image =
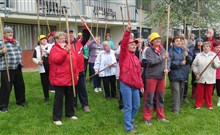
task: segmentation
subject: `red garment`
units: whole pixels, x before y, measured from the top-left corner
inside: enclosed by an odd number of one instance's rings
[[[139,89],[143,87],[143,84],[141,76],[141,64],[139,60],[135,54],[136,53],[129,52],[128,48],[129,46],[130,32],[126,31],[125,30],[124,35],[121,44],[121,49],[119,57],[120,75],[119,77],[120,81],[121,81],[126,84],[134,88],[135,88]]]
[[[156,110],[157,114],[156,114],[158,119],[162,119],[165,118],[164,107],[164,101],[165,83],[165,79],[146,79],[146,83],[147,85],[146,89],[144,93],[144,102],[143,119],[146,120],[150,120],[152,119],[153,109],[153,101],[154,95],[156,92]]]
[[[50,71],[49,75],[50,83],[55,86],[72,86],[72,80],[70,66],[70,54],[57,43],[55,41],[55,44],[51,50],[50,53],[49,57]],[[75,55],[74,56],[74,51],[73,49],[71,50],[72,54],[72,61],[74,77],[74,84],[76,85],[78,81],[77,76],[79,75],[78,70],[76,66],[77,65],[77,61]]]
[[[160,54],[162,49],[162,45],[160,45],[156,47],[154,46],[152,46],[152,47],[157,54]]]
[[[74,55],[76,56],[77,60],[77,68],[79,72],[83,72],[84,70],[84,60],[83,45],[81,43],[81,41],[80,43],[77,39],[74,44],[73,42],[72,45],[74,46],[75,43],[75,47]]]
[[[195,106],[198,107],[202,107],[204,99],[205,99],[206,107],[208,108],[212,107],[212,94],[214,86],[214,84],[208,84],[198,83],[197,86],[196,95],[196,99]]]
[[[211,51],[214,52],[215,52],[214,45],[214,41],[215,43],[214,35],[209,41],[211,44]]]
[[[12,39],[8,39],[8,38],[4,36],[4,40],[11,43],[16,44],[16,41],[13,37]]]
[[[216,71],[216,79],[220,79],[220,68],[217,68]],[[219,52],[218,57],[220,60],[220,54]]]

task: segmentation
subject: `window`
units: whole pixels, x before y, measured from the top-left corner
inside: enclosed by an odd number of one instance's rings
[[[151,29],[149,28],[142,28],[142,34],[141,34],[143,39],[148,39],[148,37],[151,33]],[[140,29],[138,26],[136,30],[132,30],[133,34],[134,34],[134,38],[139,38],[140,34]]]
[[[143,0],[142,10],[150,10],[150,2],[147,2]],[[137,9],[140,9],[141,3],[142,0],[136,0],[136,5]]]

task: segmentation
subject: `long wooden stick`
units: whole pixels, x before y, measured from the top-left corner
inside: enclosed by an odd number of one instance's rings
[[[139,21],[140,25],[140,31],[139,38],[142,39],[142,12],[143,0],[141,0],[140,11],[140,17]],[[139,49],[139,60],[142,60],[142,50],[141,52],[142,48],[142,43],[140,43],[139,46],[138,51]]]
[[[201,38],[200,25],[200,2],[201,1],[197,0],[198,8],[198,21],[199,33],[199,38]]]
[[[88,77],[87,79],[91,79],[90,78],[95,76],[96,75],[97,75],[103,71],[111,67],[118,62],[115,62],[110,65],[106,67],[99,71],[97,72],[99,73],[96,73]]]
[[[98,36],[98,29],[99,25],[98,27],[99,22],[99,18],[97,14],[96,16],[97,20],[97,21],[96,25],[97,23],[96,28],[96,36]]]
[[[8,63],[7,59],[6,54],[4,54],[4,58],[5,62],[7,75],[8,79],[8,82],[10,82],[10,75],[8,67]],[[5,45],[5,44],[3,32],[3,26],[1,16],[0,18],[0,24],[1,26],[0,27],[2,35],[2,46],[4,49]]]
[[[159,31],[159,35],[162,35],[162,32],[164,23],[165,15],[164,17],[163,15],[162,20],[160,24]]]
[[[37,14],[38,28],[38,38],[37,39],[41,38],[40,37],[40,32],[41,34],[40,29],[40,25],[39,12],[39,3],[40,5],[39,0],[37,0]],[[41,58],[42,56],[41,44],[39,44],[40,48],[40,57],[41,55],[40,59],[43,59]]]
[[[104,35],[105,37],[107,32],[108,18],[106,16],[106,22]]]
[[[128,0],[126,0],[127,13],[128,17],[128,22],[130,22],[130,15],[128,5]]]
[[[44,12],[46,20],[48,31],[50,33],[51,33],[49,23],[46,12],[46,9]],[[46,8],[46,3],[45,5],[45,10]]]
[[[168,45],[169,35],[170,21],[170,1],[168,4],[168,12],[167,25],[167,31],[166,44],[166,53],[168,53]],[[165,63],[165,69],[167,69],[167,65],[168,61],[166,58]]]
[[[187,33],[186,31],[187,27],[186,29],[187,25],[186,27],[187,19],[188,18],[184,17],[184,36],[186,40]],[[185,44],[185,41],[184,42]]]
[[[75,85],[74,80],[74,74],[72,62],[72,55],[71,51],[72,49],[72,45],[69,52],[70,62],[71,75],[72,83],[74,97],[76,97]],[[70,44],[70,40],[69,29],[68,14],[67,15],[66,11],[64,11],[66,18],[66,22],[67,36],[67,40],[69,46]]]
[[[121,14],[123,25],[123,31],[125,31],[124,16],[123,15],[122,7],[120,5]]]
[[[73,0],[69,0],[74,8],[78,15],[81,19],[82,21],[82,17],[79,12],[75,5],[72,1]],[[84,23],[87,29],[94,40],[97,44],[98,44],[98,43],[95,38],[91,31],[87,25],[88,24]]]

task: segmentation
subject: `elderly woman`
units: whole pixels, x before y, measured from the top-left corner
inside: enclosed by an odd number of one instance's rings
[[[88,61],[89,65],[89,69],[90,75],[96,74],[95,73],[94,66],[96,58],[101,50],[103,50],[103,46],[100,43],[100,38],[101,37],[97,36],[96,35],[95,40],[90,41],[88,44],[89,52],[90,52],[89,56],[90,56]],[[102,91],[101,86],[101,78],[97,75],[92,78],[94,87],[94,92],[98,92]]]
[[[100,52],[97,57],[95,62],[94,69],[97,75],[98,73],[100,78],[101,77],[103,81],[105,97],[106,99],[110,98],[110,95],[112,98],[116,98],[116,58],[113,50],[110,49],[110,47],[109,42],[105,41],[104,40],[103,45],[104,50],[100,51]],[[109,82],[111,86],[111,90],[109,87]],[[102,69],[106,69],[101,72],[99,73]]]
[[[200,109],[201,108],[203,104],[203,100],[205,99],[206,107],[209,109],[213,109],[212,98],[212,94],[214,86],[214,85],[216,82],[216,68],[220,67],[219,57],[215,57],[216,55],[215,53],[211,51],[211,43],[209,42],[204,42],[203,47],[203,52],[198,54],[193,62],[192,67],[192,69],[194,73],[196,76],[197,89],[196,92],[196,100],[195,105],[196,109]],[[204,72],[204,70],[207,66],[207,68]]]
[[[144,64],[145,68],[146,84],[147,85],[146,89],[144,93],[144,104],[143,119],[145,120],[145,124],[150,126],[153,123],[151,122],[153,111],[153,104],[154,96],[156,96],[156,105],[157,117],[159,121],[164,122],[170,122],[165,118],[164,107],[164,103],[165,83],[165,76],[168,72],[168,69],[165,69],[166,58],[168,61],[169,56],[167,51],[166,53],[161,43],[161,38],[159,34],[155,32],[153,32],[149,37],[149,41],[150,43],[144,54],[145,60],[146,58],[146,63]],[[169,63],[167,67],[169,68]]]
[[[190,63],[192,59],[188,54],[188,52],[183,49],[182,46],[181,38],[179,36],[175,36],[173,39],[173,45],[169,50],[170,63],[170,68],[171,70],[168,75],[169,75],[170,85],[172,93],[172,112],[175,114],[179,114],[180,108],[183,98],[185,81],[188,74],[188,71],[185,70],[185,65],[187,65],[187,63]]]
[[[32,60],[33,60],[34,63],[38,65],[38,69],[40,74],[41,82],[43,89],[45,103],[49,101],[49,84],[50,86],[49,79],[49,63],[48,59],[50,51],[53,45],[52,44],[48,44],[48,40],[46,36],[44,35],[40,35],[38,39],[39,39],[38,42],[39,45],[36,47],[35,48]]]
[[[121,50],[119,56],[120,76],[119,75],[120,83],[120,90],[122,95],[124,106],[124,124],[125,130],[132,134],[136,134],[137,132],[134,128],[134,120],[138,110],[140,106],[140,100],[139,89],[143,92],[144,92],[143,81],[142,83],[141,72],[141,64],[139,60],[135,55],[135,51],[138,43],[139,41],[131,39],[130,38],[131,29],[131,25],[129,22],[128,25],[124,34],[121,44]]]
[[[66,34],[62,32],[57,32],[54,37],[55,37],[55,44],[51,50],[49,57],[50,71],[49,77],[51,83],[54,87],[55,91],[54,103],[53,108],[53,121],[55,125],[62,125],[61,119],[62,115],[63,102],[63,98],[65,95],[65,116],[71,119],[78,119],[75,115],[73,103],[73,91],[72,87],[77,84],[78,78],[78,73],[76,65],[77,65],[76,57],[75,57],[73,48],[65,42],[66,38]],[[71,70],[70,63],[70,56],[72,59],[72,68],[74,76],[74,84],[72,84]]]

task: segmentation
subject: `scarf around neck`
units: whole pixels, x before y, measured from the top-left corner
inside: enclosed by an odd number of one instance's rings
[[[4,36],[4,40],[10,43],[15,44],[16,44],[16,40],[14,38],[10,39]]]

